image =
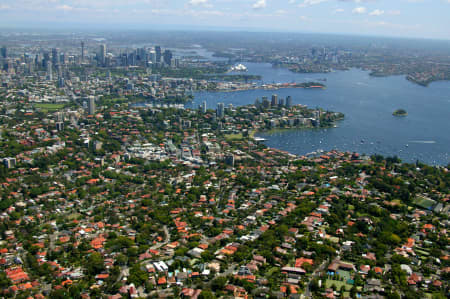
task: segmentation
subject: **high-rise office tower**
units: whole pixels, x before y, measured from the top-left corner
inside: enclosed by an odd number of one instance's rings
[[[47,67],[49,62],[51,62],[50,55],[50,53],[49,52],[45,52],[43,56],[42,65],[43,68],[46,68]]]
[[[224,103],[218,103],[217,110],[217,117],[221,118],[224,117],[225,113],[225,108]]]
[[[81,43],[81,61],[83,64],[85,57],[85,44],[83,40]]]
[[[149,59],[152,63],[156,63],[156,53],[153,51],[152,50],[149,54]]]
[[[161,55],[162,57],[161,47],[159,46],[155,46],[156,61],[157,63],[161,62]]]
[[[291,108],[293,104],[292,99],[291,95],[290,97],[289,95],[286,99],[286,107]]]
[[[53,48],[52,51],[52,64],[55,66],[59,65],[59,49],[55,48]]]
[[[60,65],[64,65],[66,62],[66,58],[65,53],[60,53],[59,58],[59,63]]]
[[[138,60],[142,62],[146,62],[148,59],[147,50],[144,48],[140,48],[138,49],[137,50],[137,56]]]
[[[54,80],[53,79],[53,75],[52,62],[50,61],[48,61],[46,66],[47,74],[47,79],[50,81]]]
[[[171,51],[169,50],[165,50],[163,55],[164,59],[164,63],[170,66],[171,65],[171,61],[173,56]]]
[[[272,107],[276,107],[278,104],[278,97],[275,93],[274,95],[272,95],[271,105]]]
[[[90,115],[94,115],[95,113],[95,97],[93,96],[89,96],[88,101],[88,114]]]
[[[2,58],[7,58],[7,49],[5,46],[0,49],[0,54]]]
[[[99,62],[101,65],[105,65],[106,61],[106,46],[105,44],[101,44],[99,50]]]
[[[172,61],[172,66],[178,68],[180,67],[180,59],[178,58],[173,58]]]

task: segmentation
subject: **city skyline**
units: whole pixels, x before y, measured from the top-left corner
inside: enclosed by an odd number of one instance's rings
[[[443,39],[450,39],[450,21],[447,16],[450,11],[450,0],[401,0],[397,1],[375,0],[255,0],[175,0],[171,1],[153,0],[134,0],[130,1],[116,0],[107,1],[103,0],[4,0],[0,6],[0,28],[49,28],[66,29],[77,28],[83,29],[98,28],[121,29],[228,30],[277,31],[369,35],[400,37]]]

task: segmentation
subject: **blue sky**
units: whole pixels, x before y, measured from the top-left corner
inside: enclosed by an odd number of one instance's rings
[[[450,39],[450,0],[0,0],[0,27],[9,27],[56,26],[60,28],[67,26],[103,26],[107,28],[153,28],[162,29],[166,27],[171,29],[204,28],[240,29],[264,31],[288,31],[372,35],[429,38]]]

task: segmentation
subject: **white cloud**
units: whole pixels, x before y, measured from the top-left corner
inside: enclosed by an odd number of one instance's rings
[[[380,16],[384,14],[385,12],[384,10],[376,9],[374,10],[373,11],[369,13],[369,15],[374,16]]]
[[[332,12],[335,14],[339,13],[343,13],[345,10],[341,8],[337,8],[339,9],[336,9]]]
[[[357,14],[365,14],[367,11],[368,10],[364,7],[356,7],[358,8],[354,8],[352,11],[352,13]]]
[[[266,7],[267,6],[266,1],[267,0],[258,0],[258,1],[254,3],[252,7],[255,9],[262,9]]]
[[[301,7],[305,7],[319,4],[324,2],[328,2],[330,0],[303,0],[303,2],[297,6]]]
[[[198,5],[202,5],[207,4],[208,0],[190,0],[189,3],[190,5],[194,5],[194,6]]]

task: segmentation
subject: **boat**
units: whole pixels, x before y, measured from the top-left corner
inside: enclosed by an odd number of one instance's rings
[[[254,141],[259,142],[261,142],[268,141],[264,138],[258,137],[254,137]]]

